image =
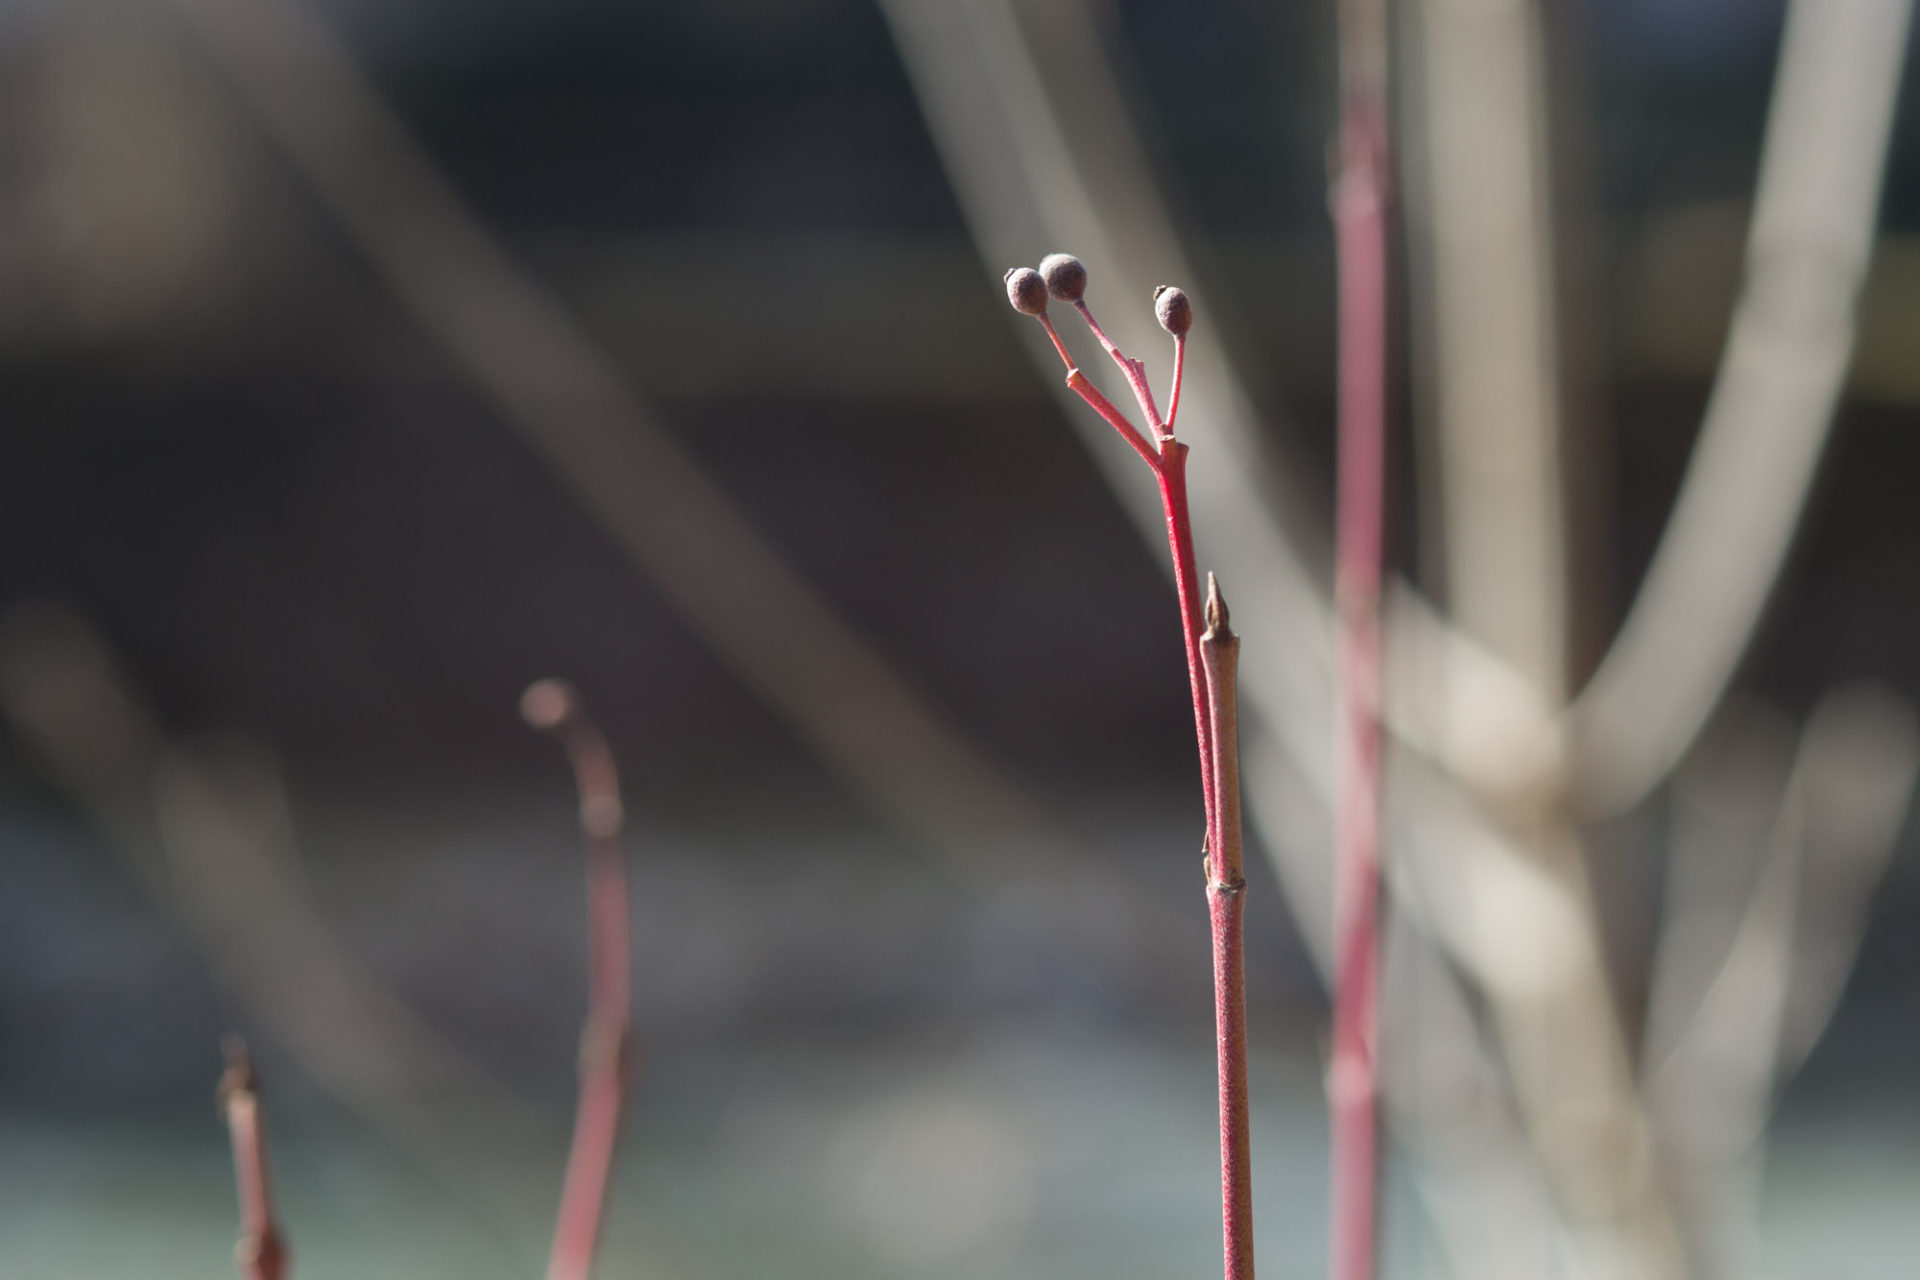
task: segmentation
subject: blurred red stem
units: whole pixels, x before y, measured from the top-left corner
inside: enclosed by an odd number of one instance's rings
[[[243,1280],[282,1280],[289,1272],[289,1255],[274,1217],[264,1118],[259,1102],[257,1082],[243,1043],[234,1037],[227,1044],[228,1066],[220,1081],[218,1096],[230,1135],[240,1210],[240,1237],[236,1247],[236,1263]]]
[[[546,1280],[586,1280],[591,1271],[605,1205],[628,1081],[627,1062],[631,1027],[629,894],[622,844],[623,814],[614,757],[600,733],[572,702],[553,729],[564,744],[576,775],[588,860],[589,958],[589,1008],[580,1050],[580,1096]]]
[[[1380,780],[1378,711],[1380,680],[1379,608],[1384,512],[1387,248],[1384,216],[1386,135],[1383,16],[1376,5],[1350,0],[1342,13],[1343,86],[1339,170],[1332,195],[1338,270],[1339,388],[1336,600],[1339,685],[1333,1041],[1328,1085],[1332,1127],[1330,1259],[1331,1280],[1372,1280],[1376,1266],[1377,1212],[1379,865]]]

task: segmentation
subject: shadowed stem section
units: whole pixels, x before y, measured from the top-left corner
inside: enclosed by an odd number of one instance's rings
[[[1213,807],[1207,864],[1207,894],[1213,944],[1219,1101],[1224,1256],[1226,1280],[1254,1280],[1243,930],[1244,885],[1241,835],[1236,700],[1239,640],[1229,627],[1227,609],[1213,576],[1209,573],[1205,632],[1199,641],[1206,679],[1207,708],[1212,729]]]
[[[1380,593],[1384,512],[1384,426],[1386,387],[1386,247],[1384,218],[1386,134],[1384,13],[1378,0],[1345,0],[1341,12],[1341,73],[1340,166],[1332,192],[1338,270],[1339,384],[1336,610],[1338,672],[1335,930],[1333,1041],[1328,1085],[1332,1127],[1330,1261],[1331,1280],[1372,1280],[1376,1269],[1378,1061]]]
[[[234,1253],[241,1280],[282,1280],[289,1272],[289,1253],[275,1219],[266,1147],[265,1121],[259,1101],[257,1080],[243,1041],[235,1035],[225,1041],[226,1068],[217,1087],[217,1099],[230,1133],[240,1210],[241,1233]]]
[[[587,851],[590,938],[588,1014],[580,1049],[580,1096],[547,1274],[547,1280],[584,1280],[590,1274],[608,1190],[628,1077],[631,1026],[629,893],[622,847],[623,812],[615,763],[605,738],[586,716],[571,686],[559,680],[543,680],[529,687],[522,699],[522,714],[530,726],[556,735],[566,750],[575,774]]]

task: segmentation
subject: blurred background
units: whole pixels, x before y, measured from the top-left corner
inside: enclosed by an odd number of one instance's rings
[[[1003,302],[1002,271],[1064,248],[1086,259],[1101,320],[1165,382],[1150,286],[1187,284],[1199,307],[1181,435],[1193,446],[1201,564],[1219,567],[1246,645],[1255,1192],[1264,1274],[1323,1272],[1326,799],[1332,752],[1327,610],[1335,297],[1325,171],[1336,106],[1335,4],[882,0],[4,0],[0,42],[0,1272],[27,1279],[221,1275],[235,1234],[231,1165],[211,1096],[222,1032],[245,1031],[264,1078],[280,1195],[299,1276],[528,1277],[540,1266],[558,1189],[585,992],[583,866],[565,757],[516,715],[528,681],[567,676],[610,739],[626,777],[641,1061],[600,1270],[604,1276],[1167,1276],[1218,1260],[1212,1025],[1190,709],[1157,516],[1136,459],[1061,388],[1051,352]],[[1902,94],[1906,0],[1414,0],[1392,7],[1397,160],[1390,646],[1387,1274],[1397,1276],[1893,1276],[1920,1251],[1920,853],[1905,818],[1916,758],[1920,437],[1920,107]]]

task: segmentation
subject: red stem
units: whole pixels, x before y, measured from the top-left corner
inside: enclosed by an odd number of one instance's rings
[[[554,732],[564,744],[575,773],[588,860],[589,958],[589,1007],[580,1050],[580,1094],[546,1280],[585,1280],[591,1271],[608,1189],[626,1091],[631,1030],[629,893],[622,845],[623,815],[616,765],[605,739],[584,714],[571,689],[558,681],[542,681],[527,690],[522,709],[533,726]]]
[[[243,1280],[283,1280],[289,1270],[289,1254],[274,1215],[264,1116],[259,1103],[257,1082],[243,1042],[234,1036],[226,1044],[227,1066],[216,1093],[230,1133],[240,1210],[241,1232],[236,1248],[236,1264]]]
[[[1204,611],[1200,592],[1186,480],[1187,449],[1160,421],[1140,362],[1126,357],[1104,334],[1083,302],[1077,305],[1092,331],[1126,373],[1154,433],[1153,445],[1069,360],[1068,384],[1113,426],[1154,471],[1162,501],[1176,581],[1195,718],[1205,817],[1207,888],[1213,945],[1221,1150],[1223,1237],[1226,1280],[1253,1280],[1253,1257],[1242,918],[1244,890],[1241,853],[1237,742],[1234,705],[1238,642],[1226,625],[1226,612],[1211,581]],[[1173,404],[1177,406],[1185,341],[1177,340]],[[1041,316],[1058,349],[1058,336]]]
[[[1333,1042],[1328,1084],[1331,1130],[1331,1280],[1372,1280],[1376,1270],[1377,1200],[1380,743],[1379,717],[1380,667],[1379,609],[1384,515],[1387,247],[1383,205],[1386,126],[1383,80],[1370,45],[1379,33],[1364,10],[1342,29],[1350,68],[1342,105],[1341,168],[1333,194],[1339,286],[1339,410],[1336,598],[1339,686]]]
[[[1217,849],[1213,734],[1201,648],[1204,623],[1186,483],[1187,445],[1171,437],[1162,437],[1155,471],[1166,521],[1179,601],[1196,725],[1197,744],[1200,760],[1208,850]]]
[[[1143,362],[1126,356],[1108,336],[1097,322],[1084,300],[1073,303],[1093,334],[1124,374],[1154,436],[1159,437],[1167,434],[1146,377]]]
[[[1186,339],[1185,334],[1174,336],[1175,358],[1170,393],[1170,401],[1165,423],[1165,433],[1171,435],[1175,430],[1183,383]]]
[[[1076,368],[1075,362],[1066,348],[1050,318],[1043,312],[1036,317],[1043,327],[1064,364],[1070,372]]]
[[[1076,367],[1069,370],[1066,382],[1073,389],[1111,425],[1117,430],[1126,441],[1147,463],[1158,471],[1160,466],[1160,456],[1139,431],[1111,401]]]

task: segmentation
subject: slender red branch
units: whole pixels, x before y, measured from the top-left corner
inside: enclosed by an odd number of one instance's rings
[[[1080,396],[1120,433],[1123,438],[1147,463],[1158,471],[1160,464],[1160,456],[1125,415],[1077,368],[1070,368],[1066,381]]]
[[[1164,509],[1180,607],[1195,719],[1209,847],[1215,836],[1215,801],[1213,733],[1200,646],[1204,623],[1186,483],[1187,445],[1171,437],[1162,437],[1155,472]]]
[[[1227,1280],[1254,1280],[1243,928],[1245,888],[1241,836],[1236,697],[1239,641],[1229,626],[1227,610],[1213,576],[1209,573],[1205,631],[1200,644],[1206,679],[1207,704],[1213,737],[1212,768],[1213,811],[1207,890],[1213,945],[1225,1273]]]
[[[1099,341],[1127,375],[1152,431],[1152,443],[1069,361],[1068,382],[1152,468],[1159,488],[1175,575],[1201,767],[1209,912],[1212,925],[1221,1147],[1223,1238],[1226,1280],[1253,1280],[1253,1262],[1242,918],[1243,889],[1235,696],[1238,642],[1228,626],[1225,607],[1211,578],[1204,608],[1200,592],[1185,472],[1188,449],[1159,418],[1142,363],[1125,356],[1102,330],[1081,298],[1085,285],[1084,267],[1070,255],[1054,254],[1042,262],[1040,273],[1022,268],[1007,273],[1009,299],[1018,311],[1040,318],[1065,360],[1067,356],[1046,316],[1041,277],[1048,295],[1073,302]],[[1193,317],[1184,292],[1164,288],[1156,293],[1156,314],[1177,340],[1171,405],[1177,409],[1184,358],[1184,337]]]
[[[616,765],[605,738],[586,716],[571,687],[558,680],[543,680],[528,688],[521,704],[528,724],[556,735],[565,747],[575,773],[588,861],[589,952],[589,1007],[580,1050],[580,1096],[546,1280],[584,1280],[590,1274],[606,1200],[628,1078],[631,1026],[629,896],[622,842],[623,816]]]
[[[216,1095],[230,1134],[240,1209],[240,1235],[235,1251],[237,1267],[243,1280],[282,1280],[289,1273],[289,1252],[275,1218],[268,1160],[264,1115],[259,1102],[258,1083],[243,1041],[234,1035],[225,1041],[226,1068],[219,1082]]]
[[[1036,317],[1046,332],[1057,352],[1070,373],[1076,369],[1076,363],[1066,348],[1051,320],[1045,312],[1041,312]]]
[[[1183,384],[1186,337],[1182,334],[1174,337],[1175,354],[1168,409],[1165,424],[1166,433],[1170,435],[1175,431]]]
[[[1125,355],[1109,337],[1095,319],[1088,305],[1082,299],[1073,303],[1093,334],[1124,374],[1154,436],[1164,436],[1166,432],[1146,377],[1144,363]]]
[[[1380,607],[1383,532],[1387,321],[1387,249],[1384,211],[1387,140],[1384,14],[1377,0],[1343,0],[1340,166],[1331,201],[1335,221],[1339,302],[1339,395],[1336,584],[1339,683],[1334,1014],[1329,1090],[1332,1133],[1331,1280],[1373,1280],[1376,1269],[1378,1158],[1379,773]]]

